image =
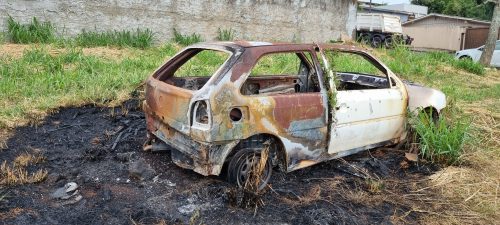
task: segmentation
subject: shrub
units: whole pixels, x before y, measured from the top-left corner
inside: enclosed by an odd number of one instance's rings
[[[7,22],[8,24],[8,36],[10,40],[14,43],[24,43],[22,44],[31,43],[47,43],[53,41],[54,37],[54,32],[55,30],[53,25],[49,22],[39,22],[35,16],[30,24],[21,24],[17,22],[11,17],[9,17]]]
[[[190,35],[184,35],[179,32],[175,29],[172,31],[174,32],[174,36],[172,40],[177,43],[182,45],[187,46],[195,43],[202,42],[203,40],[199,34],[193,33]]]
[[[234,32],[232,29],[227,30],[219,28],[218,29],[218,33],[217,40],[222,41],[230,41],[234,40],[235,37]]]
[[[455,60],[453,64],[456,68],[459,68],[471,73],[473,73],[479,75],[484,75],[485,71],[484,67],[479,63],[477,62],[475,62],[469,59],[462,59],[460,60]]]
[[[447,109],[441,112],[442,115],[438,117],[433,116],[433,111],[422,111],[416,116],[410,118],[410,123],[416,134],[420,145],[420,153],[422,157],[433,162],[448,164],[455,164],[459,159],[463,152],[463,147],[468,138],[467,133],[471,124],[468,120],[451,115],[452,112]],[[448,114],[448,118],[444,118],[446,114]]]
[[[151,46],[153,41],[153,34],[151,30],[147,29],[145,30],[138,29],[134,32],[128,31],[109,31],[105,32],[87,31],[83,30],[82,33],[78,34],[75,38],[76,45],[84,47],[106,46],[129,47],[143,48],[147,48]]]

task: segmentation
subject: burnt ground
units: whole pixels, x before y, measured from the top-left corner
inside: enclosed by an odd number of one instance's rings
[[[418,223],[422,215],[420,210],[430,207],[420,196],[433,197],[433,193],[426,191],[426,178],[436,170],[432,165],[418,164],[405,161],[404,151],[385,149],[376,149],[338,160],[334,160],[286,174],[274,170],[271,185],[258,202],[264,203],[256,207],[243,208],[235,205],[240,195],[239,191],[219,177],[205,177],[178,167],[172,163],[168,152],[154,153],[141,151],[146,134],[143,114],[137,100],[130,100],[121,107],[113,108],[104,108],[89,106],[59,109],[37,126],[28,126],[15,128],[7,142],[7,148],[0,151],[0,159],[10,161],[23,152],[41,151],[47,160],[29,170],[44,168],[50,172],[46,180],[37,184],[9,186],[7,201],[0,202],[0,224],[200,224],[385,224]],[[54,199],[49,195],[69,182],[75,182],[79,185],[78,189],[83,198],[76,202]],[[132,174],[129,169],[134,165],[141,167],[150,165],[152,169]]]

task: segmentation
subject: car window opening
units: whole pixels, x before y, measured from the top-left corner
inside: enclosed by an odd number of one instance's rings
[[[176,60],[165,68],[160,69],[156,76],[162,81],[175,86],[190,90],[200,90],[208,81],[224,64],[231,55],[229,53],[221,51],[209,49],[187,49],[184,53],[180,54]]]
[[[355,53],[335,51],[325,51],[325,56],[330,63],[331,68],[335,73],[338,79],[337,86],[338,91],[354,90],[377,89],[389,88],[390,86],[386,71],[381,69],[382,67],[364,56]]]
[[[320,88],[316,71],[313,66],[311,53],[307,52],[278,52],[264,55],[260,58],[252,69],[250,75],[242,86],[241,93],[245,95],[258,95],[265,96],[281,94],[288,94],[314,92],[319,92]]]

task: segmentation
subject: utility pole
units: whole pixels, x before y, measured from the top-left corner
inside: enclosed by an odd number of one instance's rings
[[[500,26],[500,0],[494,0],[494,5],[495,3],[494,10],[492,20],[490,26],[487,40],[480,58],[480,63],[484,65],[485,66],[490,66],[492,56],[496,46],[496,42],[498,38],[498,34]]]

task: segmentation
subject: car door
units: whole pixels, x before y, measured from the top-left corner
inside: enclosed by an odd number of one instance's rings
[[[387,69],[368,54],[357,51],[341,51],[334,49],[322,48],[321,54],[326,68],[330,68],[328,78],[332,96],[336,101],[331,100],[330,105],[332,107],[328,153],[333,154],[351,150],[361,150],[386,144],[393,140],[398,139],[403,135],[406,110],[406,103],[403,96],[403,89],[389,82]]]

